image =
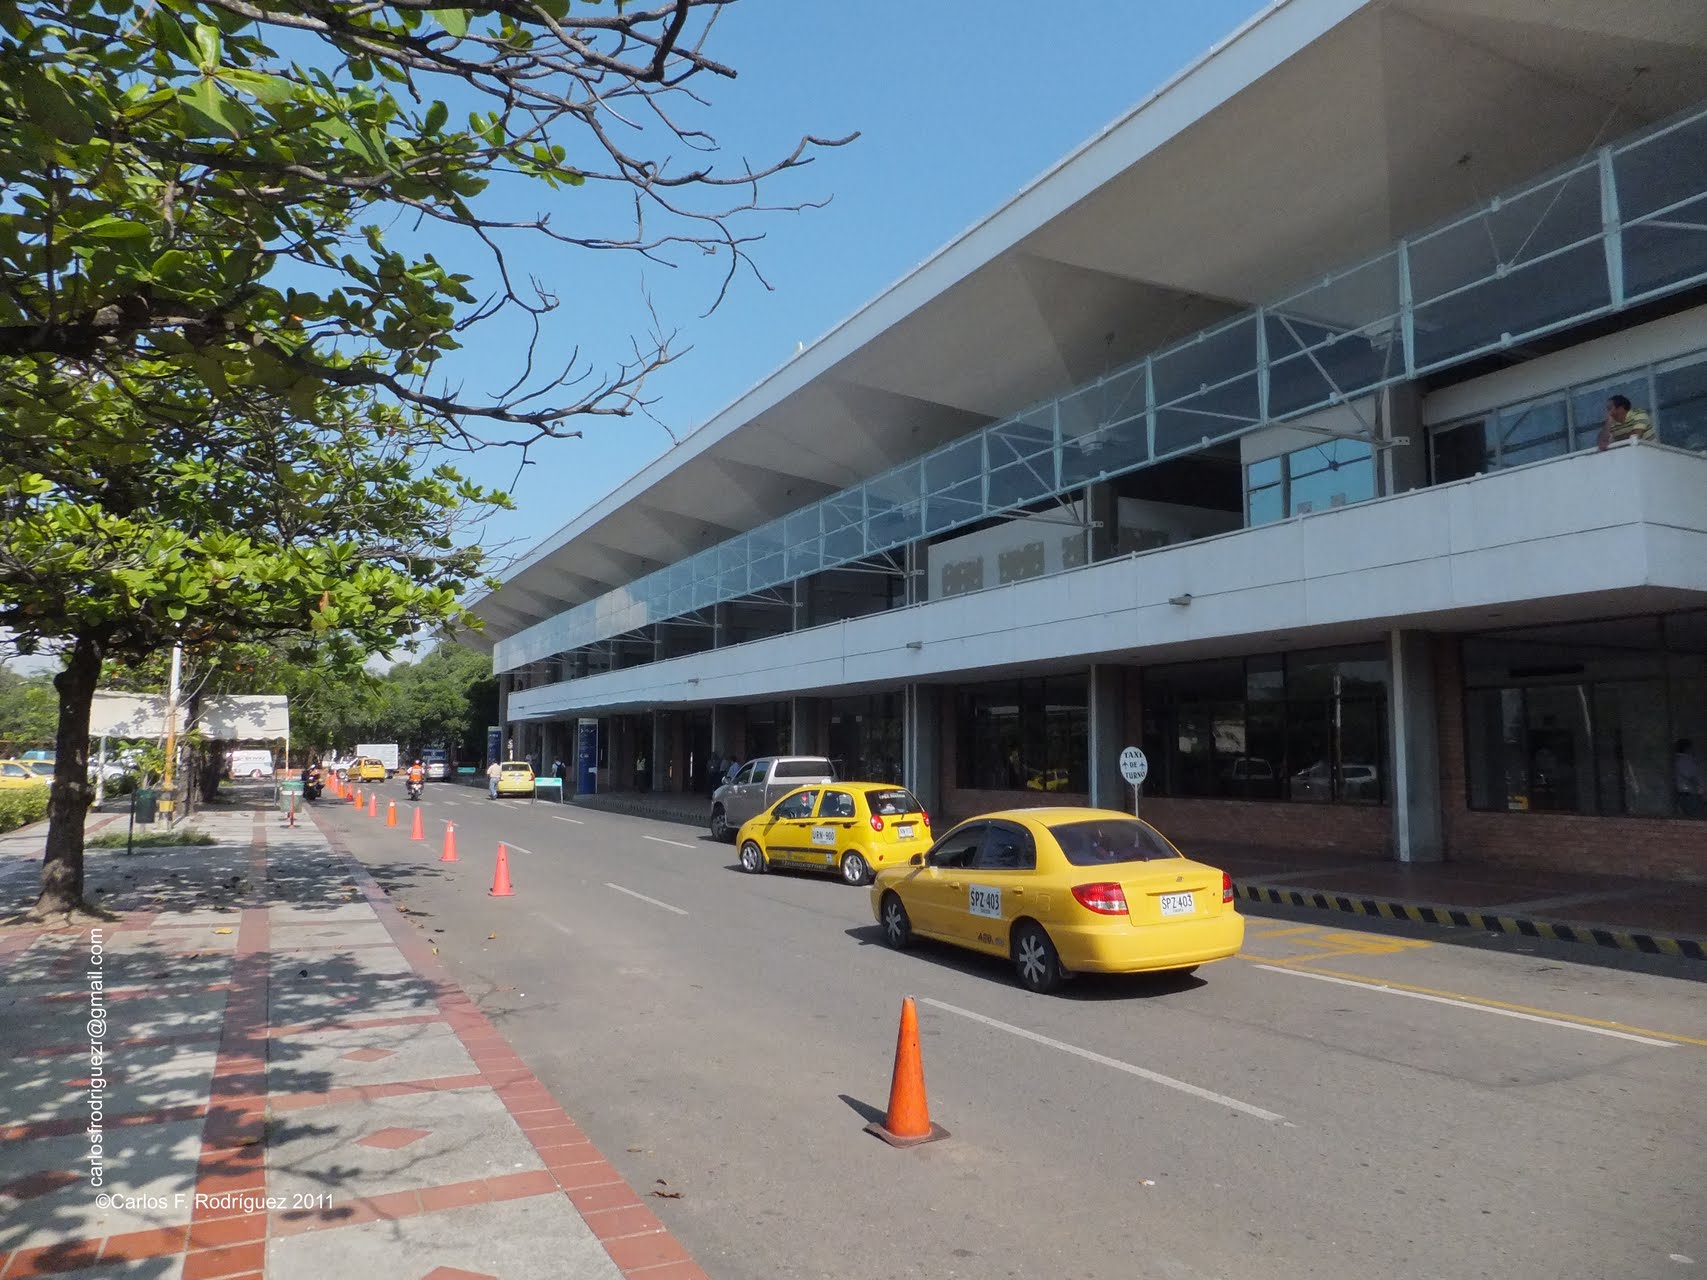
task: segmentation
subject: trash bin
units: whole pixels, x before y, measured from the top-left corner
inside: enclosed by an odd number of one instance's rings
[[[136,822],[151,823],[156,820],[159,794],[159,790],[143,788],[134,792],[134,818]]]

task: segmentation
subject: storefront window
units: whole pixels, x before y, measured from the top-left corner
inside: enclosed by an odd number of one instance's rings
[[[1695,747],[1707,738],[1707,612],[1528,629],[1468,639],[1463,644],[1466,691],[1466,764],[1471,808],[1643,816],[1701,816]]]
[[[879,694],[863,697],[831,699],[827,705],[829,756],[840,779],[899,782],[901,777],[902,748],[901,698],[895,694]]]
[[[1050,677],[965,688],[960,697],[959,786],[973,789],[1081,793],[1088,791],[1088,707],[1084,677]]]
[[[1323,803],[1383,803],[1387,790],[1387,662],[1379,646],[1360,647],[1153,668],[1144,673],[1145,747],[1152,763],[1148,789],[1154,794],[1185,797],[1225,797]]]

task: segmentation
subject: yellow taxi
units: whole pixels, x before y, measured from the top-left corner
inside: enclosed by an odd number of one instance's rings
[[[31,769],[29,763],[17,760],[0,760],[0,790],[20,789],[36,786],[48,785],[51,781],[51,767],[47,774],[40,774]]]
[[[889,866],[905,866],[911,857],[930,848],[929,817],[908,789],[887,783],[839,782],[799,787],[741,826],[737,834],[740,864],[747,873],[761,874],[773,865],[832,872],[851,885],[868,885],[877,871]]]
[[[495,792],[496,796],[517,795],[531,796],[535,789],[535,775],[531,764],[526,761],[505,761],[500,763],[500,774],[496,781]]]
[[[1244,920],[1236,911],[1230,875],[1187,858],[1150,825],[1118,811],[1063,807],[1008,810],[981,815],[956,826],[930,848],[901,865],[880,869],[871,891],[872,906],[887,945],[902,950],[920,936],[1011,959],[1021,985],[1034,992],[1051,992],[1073,973],[1183,972],[1235,954],[1243,944]]]
[[[376,781],[381,783],[387,779],[387,770],[384,762],[372,757],[357,757],[343,771],[345,779],[362,782]]]

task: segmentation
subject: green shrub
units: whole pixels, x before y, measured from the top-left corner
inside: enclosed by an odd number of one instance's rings
[[[49,788],[45,785],[24,788],[0,790],[0,833],[10,831],[45,818],[48,811]]]
[[[87,848],[126,848],[128,844],[136,848],[151,848],[212,845],[216,843],[214,837],[204,831],[180,830],[165,832],[139,832],[132,836],[128,829],[104,832],[85,841]]]

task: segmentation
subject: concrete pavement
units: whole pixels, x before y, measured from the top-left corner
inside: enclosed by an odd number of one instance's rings
[[[428,789],[432,852],[341,809],[330,816],[459,980],[632,1184],[681,1191],[657,1213],[718,1280],[783,1276],[1294,1276],[1364,1274],[1423,1276],[1687,1275],[1707,1254],[1701,1191],[1707,1165],[1685,1119],[1700,1107],[1707,1022],[1698,963],[1661,956],[1605,954],[1542,939],[1501,939],[1484,950],[1444,944],[1450,934],[1385,921],[1253,919],[1245,955],[1183,981],[1079,980],[1062,999],[1033,998],[1015,988],[1004,965],[929,946],[898,956],[879,945],[865,893],[822,878],[739,875],[730,850],[678,825],[486,798],[450,787]],[[860,1131],[885,1098],[900,995],[919,996],[932,1113],[955,1137],[909,1153],[892,1152]],[[516,898],[486,897],[497,840],[509,841]],[[463,863],[447,868],[434,858],[444,819],[456,821]]]
[[[6,1049],[0,1098],[0,1278],[15,1280],[46,1274],[204,1279],[251,1276],[428,1280],[547,1276],[584,1280],[688,1280],[705,1275],[546,1090],[368,875],[311,826],[283,829],[278,813],[202,813],[194,824],[216,836],[216,846],[89,855],[89,890],[123,917],[84,931],[0,926],[0,1019]],[[9,905],[30,900],[40,853],[16,838],[0,856],[0,894]]]

